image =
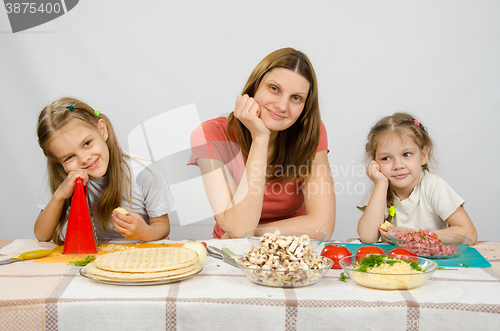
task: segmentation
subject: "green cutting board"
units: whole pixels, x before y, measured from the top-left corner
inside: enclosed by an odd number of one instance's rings
[[[430,259],[439,264],[440,267],[444,267],[457,268],[461,267],[480,268],[488,268],[492,266],[474,247],[469,247],[463,254],[457,257],[452,258],[448,258]],[[336,244],[341,245],[346,247],[350,250],[353,255],[355,255],[358,249],[363,246],[375,246],[379,247],[387,254],[391,250],[396,247],[395,245],[383,244],[370,244],[372,245],[365,244],[343,243],[326,243],[326,245],[332,244]]]

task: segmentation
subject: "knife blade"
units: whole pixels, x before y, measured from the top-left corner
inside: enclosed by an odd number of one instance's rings
[[[0,265],[8,264],[11,263],[19,261],[34,259],[44,257],[50,255],[53,251],[49,249],[43,249],[41,250],[29,251],[21,254],[17,256],[6,260],[0,261]]]
[[[229,264],[237,268],[239,268],[239,267],[236,261],[231,257],[225,254],[224,252],[217,248],[213,246],[207,246],[207,250],[210,256],[214,257],[215,258],[220,259]]]

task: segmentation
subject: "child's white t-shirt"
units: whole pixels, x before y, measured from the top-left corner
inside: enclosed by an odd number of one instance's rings
[[[158,217],[173,212],[176,208],[165,177],[154,165],[146,167],[141,163],[131,158],[129,164],[132,174],[131,188],[132,190],[131,202],[127,202],[127,193],[125,189],[122,193],[122,205],[118,206],[137,213],[149,224],[150,217]],[[105,187],[106,178],[103,177],[99,178],[90,178],[87,184],[87,189],[93,212],[93,219],[98,240],[127,240],[111,225],[106,232],[96,218],[97,202]],[[47,182],[37,207],[43,210],[52,197]],[[66,230],[66,225],[61,233],[65,236]]]
[[[464,204],[464,200],[439,176],[426,172],[422,172],[419,182],[407,199],[401,201],[395,195],[394,202],[394,206],[396,210],[396,214],[392,221],[393,226],[401,226],[411,228],[419,228],[431,230],[438,230],[448,227],[446,220],[450,216],[457,210],[457,208]],[[361,201],[356,207],[363,212],[370,199],[373,189],[373,184],[371,189],[367,192]],[[389,215],[387,209],[385,213],[385,219]]]

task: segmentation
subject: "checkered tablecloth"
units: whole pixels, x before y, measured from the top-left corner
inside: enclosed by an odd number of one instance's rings
[[[324,279],[312,286],[290,289],[274,288],[257,285],[248,280],[240,270],[208,256],[201,273],[185,281],[169,284],[150,286],[121,286],[101,284],[80,276],[79,268],[62,264],[43,264],[26,261],[0,266],[0,330],[176,330],[337,330],[459,330],[463,329],[500,330],[500,242],[481,242],[475,246],[493,265],[488,269],[463,268],[456,270],[438,270],[426,284],[413,290],[383,291],[358,286],[351,281],[343,282],[338,281],[341,270],[331,270]],[[39,243],[33,240],[17,240],[0,250],[0,260],[34,249],[55,247],[49,243]],[[251,248],[245,239],[239,240],[207,240],[207,244],[221,248],[226,246],[239,255]]]

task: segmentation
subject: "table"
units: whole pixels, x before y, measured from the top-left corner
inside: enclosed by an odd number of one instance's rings
[[[320,282],[311,286],[291,289],[273,288],[257,285],[249,281],[241,271],[219,260],[207,257],[201,273],[185,281],[169,284],[150,286],[120,286],[101,284],[82,277],[77,267],[60,264],[43,264],[26,261],[0,266],[0,330],[222,330],[365,330],[458,330],[463,329],[498,330],[500,326],[500,253],[500,242],[481,242],[475,246],[492,264],[491,269],[461,268],[457,270],[438,270],[427,283],[417,289],[396,291],[382,291],[361,287],[351,281],[339,282],[340,270],[331,270]],[[28,250],[55,247],[50,243],[39,243],[34,240],[15,240],[0,250],[0,259],[8,258]],[[225,246],[240,254],[251,248],[245,239],[231,240],[206,240],[208,244],[221,248]]]
[[[12,243],[12,240],[0,240],[0,249],[9,244]]]

